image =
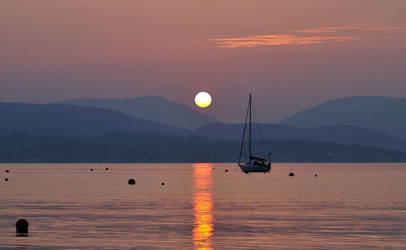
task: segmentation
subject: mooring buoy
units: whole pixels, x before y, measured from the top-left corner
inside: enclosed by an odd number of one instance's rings
[[[27,220],[22,218],[20,219],[18,219],[16,223],[16,234],[19,235],[24,235],[28,234],[28,230],[29,224]]]
[[[128,180],[128,184],[131,185],[135,185],[135,183],[136,183],[134,179],[132,179],[132,178]]]

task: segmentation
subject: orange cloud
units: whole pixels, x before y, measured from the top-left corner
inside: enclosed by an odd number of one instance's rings
[[[218,38],[214,38],[206,39],[206,41],[213,42],[218,46],[222,48],[238,48],[245,47],[250,48],[260,46],[270,46],[293,45],[321,44],[329,42],[342,42],[361,39],[376,34],[394,35],[395,31],[398,35],[398,33],[406,34],[406,25],[400,26],[391,26],[384,24],[360,23],[344,26],[332,26],[320,27],[309,29],[295,30],[287,33],[271,34],[240,37]]]
[[[290,45],[296,45],[317,44],[324,43],[329,41],[340,42],[355,39],[351,37],[339,36],[309,36],[303,37],[295,35],[283,34],[276,34],[274,35],[268,35],[252,36],[244,37],[230,38],[208,39],[208,40],[216,43],[219,47],[226,48],[252,47],[261,46],[267,46]]]
[[[381,32],[379,31],[401,31],[405,32],[406,30],[406,25],[403,25],[391,26],[387,24],[377,24],[371,23],[365,22],[367,23],[359,23],[343,26],[328,26],[310,29],[307,29],[297,30],[293,32],[300,33],[305,33],[314,34],[327,33],[348,32],[356,31],[360,32],[373,31]]]

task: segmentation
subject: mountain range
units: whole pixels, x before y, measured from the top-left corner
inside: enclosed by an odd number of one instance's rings
[[[60,104],[36,104],[14,103],[0,103],[0,135],[24,134],[42,136],[89,136],[102,135],[111,132],[119,131],[122,132],[133,132],[141,134],[183,135],[191,134],[188,130],[147,120],[137,118],[118,112],[106,109],[99,108]]]
[[[290,116],[279,123],[296,127],[312,127],[335,126],[355,126],[373,129],[395,137],[406,139],[406,98],[378,97],[347,97],[327,101],[312,108],[301,111]]]
[[[145,96],[143,97],[124,99],[74,99],[61,102],[63,104],[67,104],[90,107],[96,107],[108,109],[121,112],[135,117],[156,122],[188,129],[192,129],[212,123],[219,122],[215,119],[204,114],[198,112],[183,104],[173,102],[165,98],[157,96]]]
[[[375,146],[390,149],[404,151],[406,152],[406,141],[399,138],[387,135],[384,133],[373,129],[350,126],[335,126],[313,127],[294,127],[278,124],[262,124],[254,123],[252,126],[252,132],[254,137],[264,140],[286,141],[291,140],[316,141],[321,141],[337,143],[349,145],[356,144],[366,146]],[[201,136],[219,140],[241,140],[244,124],[230,124],[214,123],[195,129],[194,133]]]
[[[244,124],[233,124],[213,123],[191,130],[137,118],[126,114],[108,109],[64,104],[34,104],[12,103],[0,103],[0,127],[0,135],[24,134],[40,136],[90,136],[103,135],[110,132],[128,132],[142,134],[149,134],[179,136],[201,136],[217,140],[240,140]],[[345,144],[356,144],[366,146],[378,146],[384,148],[406,151],[406,141],[372,129],[352,126],[331,126],[306,128],[289,126],[277,124],[253,124],[253,133],[257,139],[282,141],[287,140],[305,140],[322,141]]]
[[[4,137],[18,135],[35,136],[32,138],[52,137],[61,141],[60,137],[73,138],[92,138],[113,133],[137,134],[140,138],[153,140],[150,154],[157,153],[160,149],[160,144],[164,142],[162,136],[178,137],[181,142],[185,138],[190,138],[202,142],[199,138],[219,143],[220,141],[239,142],[242,136],[243,124],[227,124],[218,122],[214,119],[199,113],[184,105],[171,102],[166,99],[157,97],[146,97],[123,100],[109,99],[97,100],[83,99],[54,104],[0,103],[0,136]],[[302,111],[294,114],[278,124],[265,124],[253,123],[253,137],[266,141],[287,142],[289,146],[293,148],[293,141],[309,142],[313,146],[310,142],[321,142],[346,145],[350,146],[357,145],[406,152],[406,140],[403,132],[406,127],[405,116],[405,100],[400,98],[372,97],[353,97],[328,101],[311,109]],[[182,122],[189,123],[182,127],[171,125],[176,122],[170,119],[170,113],[177,117],[176,123]],[[154,117],[155,121],[139,118],[134,115],[139,111],[146,117]],[[200,147],[188,144],[184,151],[186,160],[188,152],[191,153],[192,147]],[[165,112],[158,107],[168,107]],[[19,140],[26,137],[14,137]],[[77,140],[84,143],[85,139]],[[98,103],[92,106],[88,103]],[[132,106],[137,107],[132,110]]]

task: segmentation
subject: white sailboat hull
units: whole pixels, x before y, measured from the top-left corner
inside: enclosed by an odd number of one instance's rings
[[[267,164],[268,165],[258,164],[254,164],[250,162],[243,164],[239,164],[240,169],[245,173],[256,172],[261,172],[265,173],[270,171],[271,169],[271,163]]]

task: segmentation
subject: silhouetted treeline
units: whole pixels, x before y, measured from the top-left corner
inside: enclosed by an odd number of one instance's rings
[[[4,136],[0,138],[0,162],[233,162],[237,161],[241,142],[235,141],[220,141],[212,140],[202,137],[178,137],[154,135],[142,135],[127,133],[111,133],[104,136],[86,137],[69,137],[55,136],[49,137],[22,135]],[[264,141],[261,148],[266,152],[273,151],[273,161],[282,162],[406,162],[406,153],[371,147],[363,147],[355,145],[343,145],[331,143],[312,141]]]

